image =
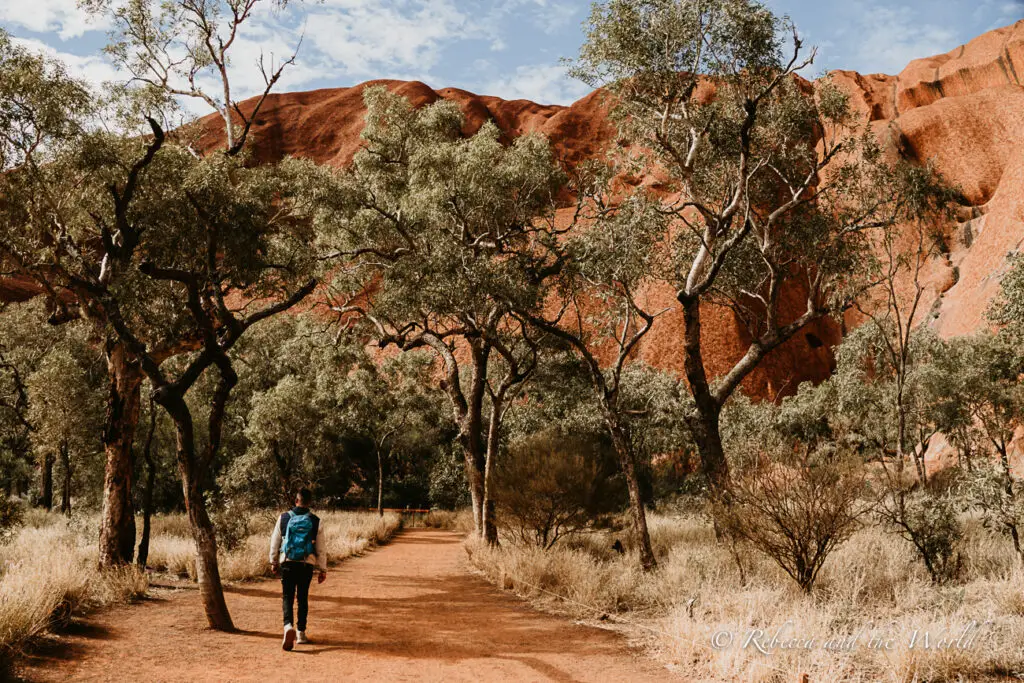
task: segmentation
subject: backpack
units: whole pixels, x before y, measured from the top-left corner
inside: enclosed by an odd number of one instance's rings
[[[308,556],[316,554],[316,541],[319,519],[311,513],[299,514],[290,511],[281,516],[282,537],[283,536],[282,550],[285,556],[285,561],[304,562]]]

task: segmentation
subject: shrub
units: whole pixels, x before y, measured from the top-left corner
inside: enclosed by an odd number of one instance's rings
[[[23,521],[24,513],[22,505],[17,501],[0,495],[0,542],[9,540]]]
[[[737,473],[730,487],[714,504],[715,516],[724,531],[734,539],[740,539],[773,560],[806,592],[810,592],[819,572],[829,555],[855,531],[859,519],[866,510],[861,497],[864,492],[863,467],[825,457],[818,457],[800,462],[782,463],[764,459]]]
[[[424,516],[423,523],[426,528],[432,528],[456,531],[467,533],[473,529],[472,512],[468,509],[463,509],[458,511],[438,510],[432,510]]]
[[[1008,535],[1012,539],[1015,551],[1020,559],[1024,559],[1019,530],[1024,520],[1024,498],[1021,494],[1021,482],[998,467],[982,465],[966,476],[962,487],[967,501],[980,512],[983,525],[990,531]]]
[[[934,583],[942,583],[955,579],[961,571],[963,561],[959,548],[964,535],[962,523],[959,518],[960,504],[951,491],[937,492],[926,489],[892,486],[883,495],[878,508],[883,523],[913,545]]]
[[[434,459],[429,476],[429,495],[431,504],[445,510],[457,510],[467,507],[470,503],[468,489],[465,474],[465,465],[460,449],[457,445],[453,444],[447,447],[439,449]]]
[[[499,522],[518,540],[534,543],[545,550],[567,535],[572,535],[588,527],[595,516],[618,502],[614,485],[605,475],[602,459],[605,454],[597,443],[546,433],[523,440],[511,450],[497,468],[493,480]]]

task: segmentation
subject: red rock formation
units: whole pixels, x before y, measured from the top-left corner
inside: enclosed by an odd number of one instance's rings
[[[1024,242],[1024,21],[983,35],[943,55],[913,61],[897,76],[836,71],[829,76],[850,94],[854,106],[892,147],[920,161],[931,161],[947,181],[959,187],[970,204],[963,212],[963,222],[947,226],[949,253],[931,263],[925,276],[930,289],[923,310],[932,312],[928,322],[945,335],[966,334],[984,325],[984,312],[1006,267],[1006,256]],[[466,116],[465,133],[471,134],[490,118],[511,138],[535,130],[547,135],[562,159],[571,164],[599,153],[613,135],[598,93],[592,93],[568,107],[539,105],[525,100],[506,101],[451,88],[435,90],[420,82],[374,81],[352,87],[269,96],[252,130],[256,158],[263,162],[291,155],[343,167],[358,149],[364,114],[362,95],[366,86],[382,84],[422,106],[442,98],[457,102]],[[825,379],[833,365],[829,347],[841,338],[838,324],[822,320],[770,355],[744,386],[749,393],[767,398],[791,390],[801,381]],[[712,374],[724,372],[745,350],[748,342],[741,327],[725,309],[705,312],[704,335]],[[670,313],[655,328],[640,351],[641,358],[661,367],[681,371],[681,317]],[[213,146],[221,134],[219,118],[202,120],[201,146]],[[650,295],[665,307],[674,303],[670,291],[654,290]],[[796,312],[802,303],[794,298],[791,309]],[[0,288],[0,298],[11,295]]]

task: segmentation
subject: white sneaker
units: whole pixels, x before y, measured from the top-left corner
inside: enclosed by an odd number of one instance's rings
[[[284,627],[284,638],[282,644],[282,648],[286,651],[290,651],[293,649],[296,639],[296,631],[290,623]]]
[[[299,631],[297,638],[297,644],[309,644],[309,641],[306,635],[305,631]]]

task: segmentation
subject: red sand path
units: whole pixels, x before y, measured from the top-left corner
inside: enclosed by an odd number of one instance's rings
[[[309,634],[314,643],[286,653],[281,650],[279,587],[272,581],[230,587],[227,601],[240,633],[228,634],[206,631],[196,590],[165,591],[137,605],[104,613],[61,639],[60,646],[32,657],[22,674],[30,681],[272,681],[290,679],[304,681],[555,681],[560,683],[602,681],[663,681],[674,677],[666,670],[630,651],[619,634],[574,623],[538,612],[469,572],[460,537],[453,532],[409,529],[388,545],[362,557],[347,560],[331,571],[327,582],[312,589]]]

